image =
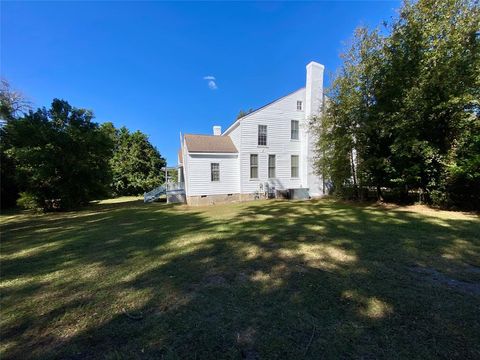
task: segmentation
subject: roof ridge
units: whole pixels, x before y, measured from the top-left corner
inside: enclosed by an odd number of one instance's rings
[[[198,136],[218,137],[223,137],[228,136],[230,135],[221,135],[205,134],[201,134],[187,133],[182,134],[185,136],[187,135]]]

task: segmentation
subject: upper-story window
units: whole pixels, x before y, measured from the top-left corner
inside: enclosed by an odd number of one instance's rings
[[[211,163],[211,181],[220,181],[220,174],[219,163]]]
[[[297,110],[302,110],[302,101],[297,101]]]
[[[266,146],[267,144],[267,126],[265,125],[258,125],[258,145]]]
[[[299,121],[297,120],[291,120],[291,139],[294,140],[298,140],[299,138]]]

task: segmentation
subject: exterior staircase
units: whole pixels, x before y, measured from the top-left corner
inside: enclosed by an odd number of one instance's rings
[[[173,197],[177,197],[185,194],[184,182],[178,183],[173,183],[169,182],[164,184],[148,192],[144,193],[144,203],[149,203],[159,199],[162,195],[166,195],[167,199],[167,202],[169,202],[169,196],[170,194],[173,200]],[[177,202],[179,201],[174,201]]]
[[[144,193],[144,203],[151,202],[152,202],[160,198],[160,196],[165,195],[166,195],[166,188],[165,184],[162,185],[148,192]]]

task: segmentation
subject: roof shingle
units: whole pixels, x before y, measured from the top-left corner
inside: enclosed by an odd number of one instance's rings
[[[187,148],[188,152],[195,152],[218,153],[236,153],[238,152],[230,137],[228,136],[197,135],[189,134],[184,135]]]

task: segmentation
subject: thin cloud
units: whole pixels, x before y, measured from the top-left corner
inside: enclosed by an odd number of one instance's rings
[[[209,75],[210,76],[204,76],[203,79],[206,80],[207,80],[207,84],[208,86],[211,90],[215,90],[219,88],[218,87],[215,81],[217,79],[213,76]]]

